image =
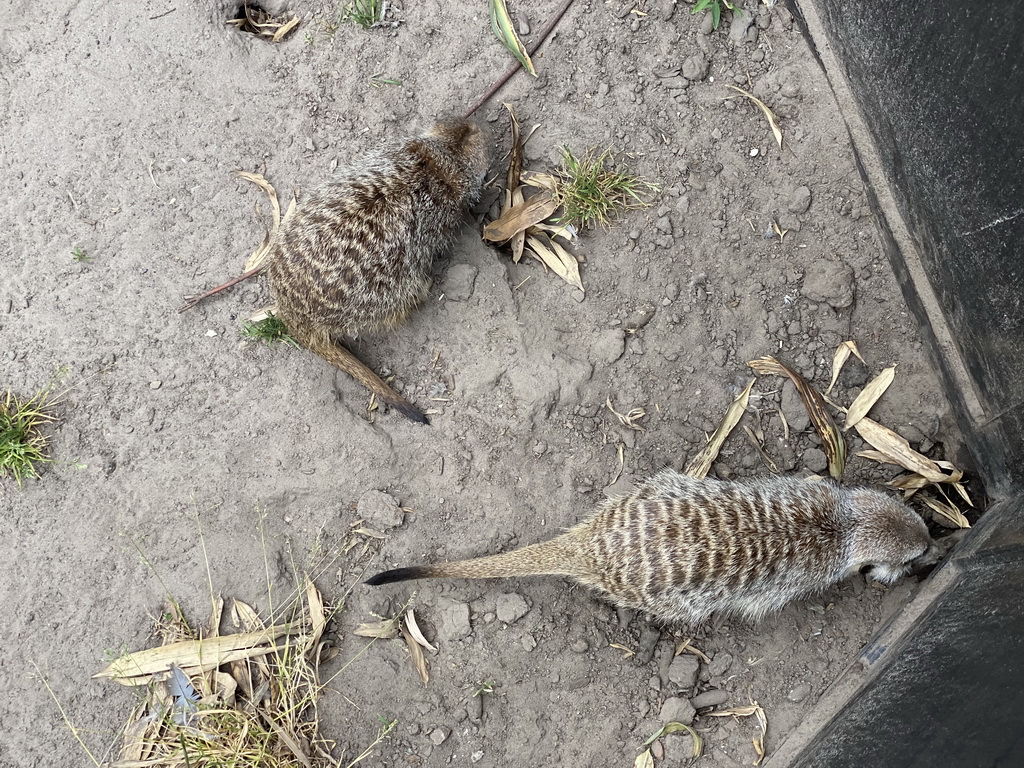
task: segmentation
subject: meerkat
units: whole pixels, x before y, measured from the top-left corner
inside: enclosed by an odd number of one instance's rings
[[[431,283],[430,273],[434,258],[448,247],[457,232],[465,209],[478,200],[489,163],[489,143],[483,128],[466,118],[440,121],[422,136],[386,143],[339,172],[300,203],[278,231],[269,258],[270,287],[276,301],[275,313],[298,343],[351,376],[386,403],[409,418],[427,424],[426,415],[391,388],[341,344],[342,338],[395,327],[426,299]]]
[[[375,585],[420,578],[498,578],[519,576],[564,575],[592,588],[615,606],[640,610],[659,623],[697,626],[714,613],[756,620],[793,601],[823,591],[864,568],[880,583],[893,583],[933,545],[923,519],[907,506],[874,489],[841,487],[831,482],[778,477],[735,482],[693,478],[665,469],[624,497],[604,501],[589,518],[554,539],[503,554],[455,562],[401,568],[376,574],[365,583]]]

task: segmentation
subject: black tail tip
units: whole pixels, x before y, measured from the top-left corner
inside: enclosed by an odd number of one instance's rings
[[[404,400],[399,400],[388,404],[407,418],[415,422],[427,425],[431,424],[428,417],[414,405]]]
[[[428,575],[423,567],[405,567],[386,571],[376,574],[365,581],[364,584],[372,586],[377,586],[392,583],[422,578]]]

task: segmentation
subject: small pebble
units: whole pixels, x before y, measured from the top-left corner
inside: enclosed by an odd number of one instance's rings
[[[429,735],[430,740],[435,746],[439,746],[447,739],[450,732],[443,728],[439,727],[433,730]]]
[[[149,383],[150,388],[154,390],[158,389],[162,386],[162,381],[158,380],[154,380]]]
[[[787,697],[791,702],[798,703],[806,699],[811,692],[810,686],[806,683],[801,683],[796,686],[788,693]]]

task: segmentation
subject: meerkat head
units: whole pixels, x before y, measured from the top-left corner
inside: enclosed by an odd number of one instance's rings
[[[918,514],[904,504],[878,491],[862,488],[847,491],[848,514],[852,523],[849,556],[849,568],[852,573],[867,568],[867,574],[879,582],[891,584],[908,572],[912,562],[928,552],[933,543],[923,520]]]
[[[428,132],[427,136],[440,141],[451,155],[464,161],[469,168],[478,175],[481,183],[490,166],[491,144],[489,132],[479,123],[473,120],[464,118],[450,118],[438,121]]]

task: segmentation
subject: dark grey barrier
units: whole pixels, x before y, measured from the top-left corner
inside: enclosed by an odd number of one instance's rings
[[[790,5],[819,56],[846,117],[862,172],[908,307],[921,323],[922,334],[965,438],[972,465],[996,503],[922,589],[912,621],[898,632],[883,630],[860,660],[867,673],[850,672],[820,726],[809,725],[783,746],[768,765],[808,767],[1024,766],[1024,78],[1024,3],[972,3],[961,0],[912,0],[898,3],[843,0],[799,0]]]

